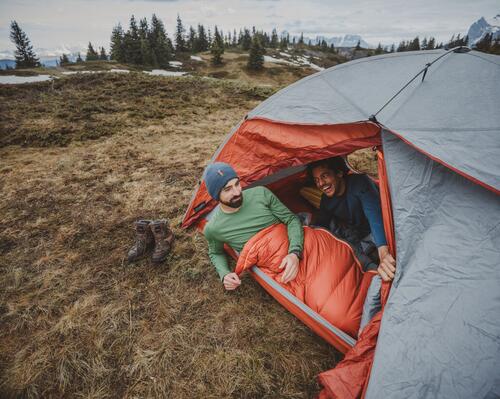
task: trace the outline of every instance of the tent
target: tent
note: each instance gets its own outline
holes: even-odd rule
[[[392,252],[397,255],[397,273],[391,287],[383,285],[384,308],[367,328],[369,332],[358,341],[324,320],[263,276],[257,267],[252,268],[253,277],[275,298],[317,333],[346,354],[346,361],[320,382],[326,384],[324,397],[409,398],[500,398],[500,57],[462,48],[398,53],[365,58],[342,64],[305,78],[276,93],[253,110],[231,131],[211,159],[234,165],[245,188],[265,184],[296,213],[307,208],[298,194],[304,175],[304,165],[312,161],[338,155],[345,155],[362,148],[375,147],[378,153],[380,190],[385,228]],[[202,181],[194,194],[182,222],[184,227],[195,225],[202,227],[214,206]]]

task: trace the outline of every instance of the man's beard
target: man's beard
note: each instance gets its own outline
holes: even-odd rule
[[[226,202],[222,201],[219,201],[223,204],[231,208],[239,208],[242,204],[243,200],[243,196],[241,195],[237,197],[234,197],[230,200]]]

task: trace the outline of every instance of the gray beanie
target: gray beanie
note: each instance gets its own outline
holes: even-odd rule
[[[229,164],[221,162],[216,162],[208,165],[204,173],[204,179],[209,195],[214,199],[218,201],[220,192],[229,181],[233,179],[239,177],[234,170]]]

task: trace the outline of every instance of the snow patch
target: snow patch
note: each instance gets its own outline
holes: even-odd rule
[[[264,62],[274,63],[278,63],[292,65],[297,66],[297,63],[282,59],[277,58],[270,56],[264,55]]]
[[[278,53],[282,56],[290,58],[288,57],[291,57],[291,55],[287,53],[283,52]]]
[[[182,67],[182,62],[176,61],[169,61],[169,64],[171,67],[178,68]]]
[[[97,73],[104,72],[106,71],[94,71],[82,70],[80,71],[66,71],[62,72],[63,75],[67,75],[84,74],[92,74]]]
[[[2,75],[4,76],[0,76],[0,84],[19,84],[39,82],[51,80],[55,77],[49,75],[23,76],[7,75]]]
[[[190,56],[191,60],[200,61],[198,62],[203,62],[204,60],[199,56],[192,55]]]
[[[309,63],[309,66],[313,69],[317,71],[322,71],[326,68],[324,68],[313,63]]]
[[[300,56],[296,57],[296,60],[286,60],[277,58],[270,56],[264,56],[264,61],[267,62],[274,63],[291,65],[300,67],[301,66],[307,66],[317,71],[322,71],[325,69],[313,63],[308,59],[311,57],[304,55],[306,56]]]
[[[155,69],[151,71],[145,71],[143,72],[150,75],[159,76],[182,76],[186,74],[187,74],[187,72],[177,71],[170,71],[158,69]]]
[[[121,69],[112,69],[108,70],[97,70],[93,71],[87,70],[72,71],[68,71],[60,72],[64,75],[86,74],[105,73],[130,73],[130,71],[129,70]]]

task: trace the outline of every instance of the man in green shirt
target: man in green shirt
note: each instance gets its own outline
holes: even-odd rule
[[[219,202],[219,206],[212,214],[204,230],[204,234],[208,242],[209,256],[221,279],[226,290],[235,290],[241,283],[239,277],[229,269],[227,257],[224,251],[224,242],[236,251],[240,252],[248,240],[260,231],[274,224],[283,223],[287,225],[289,243],[288,254],[281,263],[280,268],[284,269],[281,279],[282,283],[288,283],[296,277],[303,248],[303,228],[299,219],[267,188],[260,186],[242,191],[239,179],[233,168],[228,164],[217,162],[209,165],[205,171],[204,178],[210,196]]]

